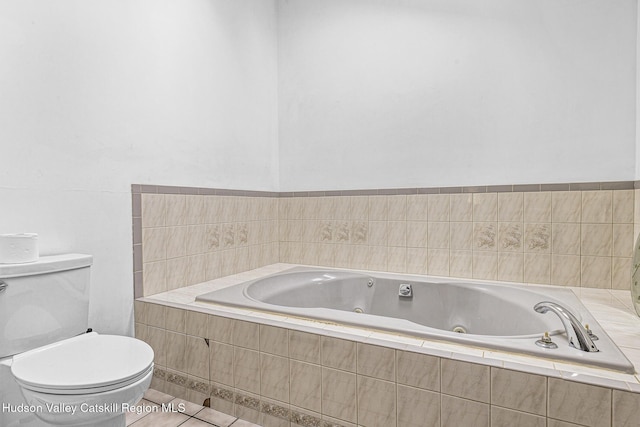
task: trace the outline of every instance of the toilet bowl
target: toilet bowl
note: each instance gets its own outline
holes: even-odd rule
[[[124,427],[126,407],[136,404],[150,385],[153,373],[153,351],[148,344],[131,337],[99,334],[94,332],[85,333],[88,328],[90,269],[93,259],[90,255],[76,254],[62,254],[42,257],[30,264],[0,264],[0,372],[0,427],[81,426],[103,426]]]
[[[71,426],[124,426],[124,410],[138,402],[150,384],[153,372],[153,350],[144,342],[128,337],[108,335],[101,335],[91,332],[19,354],[13,358],[11,372],[25,399],[26,405],[32,409],[36,417],[48,424]]]

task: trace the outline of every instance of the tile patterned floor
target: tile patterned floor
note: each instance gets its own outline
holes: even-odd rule
[[[143,399],[126,415],[126,425],[134,427],[256,427],[260,426],[203,406],[182,400],[150,388],[145,394]]]

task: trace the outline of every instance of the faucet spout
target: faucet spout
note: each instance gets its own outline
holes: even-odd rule
[[[593,341],[589,336],[588,332],[574,315],[566,308],[554,302],[545,301],[539,303],[534,306],[535,311],[543,314],[551,311],[559,317],[563,324],[569,341],[569,345],[577,349],[588,352],[595,352],[599,351]]]

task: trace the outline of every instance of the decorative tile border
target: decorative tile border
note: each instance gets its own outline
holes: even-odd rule
[[[173,194],[196,195],[210,195],[256,197],[315,197],[330,196],[395,195],[430,194],[492,193],[497,192],[532,192],[555,191],[579,191],[640,189],[640,181],[612,181],[607,182],[554,183],[546,184],[524,184],[502,185],[435,187],[396,188],[368,189],[340,190],[305,191],[297,192],[275,192],[231,189],[188,187],[153,185],[131,184],[132,194]]]

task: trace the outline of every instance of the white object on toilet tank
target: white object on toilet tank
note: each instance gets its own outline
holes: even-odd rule
[[[0,263],[6,264],[25,263],[37,261],[39,257],[38,240],[38,234],[34,233],[23,233],[19,234],[0,234]]]

